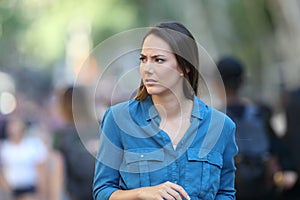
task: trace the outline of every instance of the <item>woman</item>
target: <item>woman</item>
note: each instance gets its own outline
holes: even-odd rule
[[[63,125],[55,130],[54,141],[54,148],[62,156],[65,171],[66,185],[66,190],[70,200],[93,200],[92,191],[93,178],[95,162],[93,157],[83,144],[88,141],[93,129],[90,127],[88,122],[90,118],[87,106],[86,92],[83,87],[75,87],[71,86],[64,89],[60,96],[59,103],[61,113],[64,121]],[[80,113],[80,119],[75,120],[73,116],[76,111]],[[78,131],[84,132],[84,135],[79,136]]]
[[[2,165],[2,171],[0,171],[2,187],[6,191],[11,193],[13,200],[37,200],[35,199],[44,200],[46,197],[46,184],[45,180],[46,174],[46,167],[47,151],[45,145],[39,138],[32,136],[28,136],[26,133],[27,128],[25,122],[18,116],[9,116],[7,127],[7,138],[0,146],[0,162]]]
[[[234,178],[235,169],[234,158],[237,152],[237,148],[234,138],[235,125],[228,117],[204,104],[197,96],[199,74],[197,70],[199,64],[197,45],[192,35],[182,24],[175,22],[166,22],[151,28],[144,38],[140,55],[140,71],[142,78],[141,84],[134,100],[119,104],[108,109],[104,116],[101,127],[102,132],[98,157],[96,164],[94,180],[94,200],[121,200],[140,199],[144,200],[185,199],[235,199]]]

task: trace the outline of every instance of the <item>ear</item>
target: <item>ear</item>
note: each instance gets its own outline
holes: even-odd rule
[[[178,69],[180,76],[184,76],[183,70],[179,67],[178,68]],[[185,68],[187,75],[190,71],[190,68],[188,67]]]

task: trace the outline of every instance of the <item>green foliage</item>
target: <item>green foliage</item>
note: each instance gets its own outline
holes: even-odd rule
[[[14,55],[29,57],[33,60],[38,61],[42,66],[57,62],[59,59],[63,59],[65,51],[65,44],[70,30],[70,25],[84,19],[90,27],[92,31],[91,35],[93,42],[98,43],[112,34],[115,34],[135,24],[137,19],[133,3],[129,4],[124,1],[108,0],[88,0],[84,1],[78,0],[60,0],[54,1],[46,0],[42,1],[34,0],[19,1],[15,6],[5,7],[4,4],[0,4],[1,15],[0,16],[0,26],[2,29],[2,35],[0,33],[1,55],[6,56],[4,49],[15,49]],[[17,62],[12,58],[9,62]]]

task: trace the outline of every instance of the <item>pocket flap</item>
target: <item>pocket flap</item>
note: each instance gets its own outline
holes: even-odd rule
[[[199,151],[201,151],[197,148],[189,148],[187,151],[187,156],[189,161],[207,161],[207,156],[203,157],[200,157],[199,155]]]
[[[158,149],[154,148],[150,149],[149,148],[147,149],[133,149],[125,151],[124,155],[126,164],[135,162],[144,161],[164,161],[164,153],[163,149]]]
[[[222,156],[219,152],[215,151],[211,151],[207,156],[207,161],[212,164],[215,165],[219,166],[221,169],[223,165],[223,160]]]
[[[187,150],[187,154],[189,162],[190,161],[200,161],[207,162],[211,164],[215,165],[221,168],[222,168],[223,164],[223,161],[222,156],[219,152],[215,151],[210,151],[206,156],[202,157],[199,156],[199,154],[200,150],[195,148],[191,148]]]

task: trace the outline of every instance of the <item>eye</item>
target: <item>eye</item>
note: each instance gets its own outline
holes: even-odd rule
[[[143,63],[146,62],[146,57],[144,56],[140,56],[139,60]]]
[[[156,58],[155,61],[155,62],[160,63],[166,62],[165,61],[165,59],[160,58]]]

